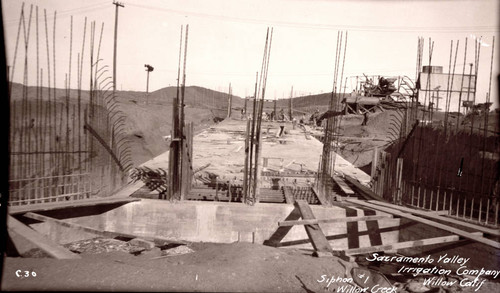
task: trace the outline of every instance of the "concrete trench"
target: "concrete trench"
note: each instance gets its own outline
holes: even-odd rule
[[[157,237],[194,242],[212,242],[216,243],[249,242],[261,244],[271,236],[277,230],[279,221],[283,221],[295,209],[293,205],[281,204],[261,203],[251,206],[238,203],[187,201],[174,203],[167,201],[152,199],[143,199],[136,202],[131,202],[102,213],[65,219],[66,221],[89,227],[110,231],[133,234],[144,237]],[[366,222],[358,222],[355,231],[344,222],[338,223],[320,223],[321,227],[331,246],[335,250],[342,250],[352,248],[352,243],[358,243],[359,247],[368,247],[374,245],[396,243],[399,239],[399,229],[400,219],[389,218],[377,221],[382,243],[371,243],[370,237]],[[95,237],[95,235],[69,228],[43,222],[30,224],[32,228],[61,244],[66,244],[72,242]],[[317,219],[342,218],[349,216],[362,216],[366,213],[362,209],[354,208],[345,209],[337,206],[326,207],[312,205],[311,209]],[[284,245],[295,244],[290,247],[312,249],[303,226],[293,226],[281,241]]]

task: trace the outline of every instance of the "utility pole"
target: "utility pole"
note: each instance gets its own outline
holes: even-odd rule
[[[146,95],[146,104],[148,104],[149,88],[149,73],[153,71],[154,69],[155,68],[150,65],[146,64],[144,66],[146,67],[147,77]]]
[[[229,85],[229,92],[228,101],[227,118],[230,118],[231,117],[232,103],[232,93],[231,82]]]
[[[117,2],[118,1],[113,1],[113,5],[115,5],[115,21],[114,40],[114,46],[113,65],[113,93],[115,93],[116,89],[116,72],[117,46],[117,39],[118,19],[118,8],[120,7],[124,7],[123,3]]]

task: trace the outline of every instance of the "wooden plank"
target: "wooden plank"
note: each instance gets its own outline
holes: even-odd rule
[[[341,189],[346,195],[354,195],[355,193],[347,184],[342,178],[336,175],[333,175],[332,177],[335,182]]]
[[[449,215],[449,210],[438,210],[436,211],[430,211],[427,213],[431,214],[441,216]]]
[[[147,240],[151,240],[156,243],[160,243],[165,242],[175,244],[186,244],[186,242],[159,237],[151,237],[111,231],[106,231],[85,226],[61,220],[30,212],[27,213],[22,216],[32,219],[40,221],[52,223],[61,226],[98,235],[113,238],[117,237],[130,238],[132,239],[137,238],[141,238]]]
[[[284,226],[305,225],[309,225],[323,223],[335,223],[350,222],[367,221],[380,220],[392,218],[392,215],[377,215],[373,216],[369,216],[349,217],[338,218],[326,219],[316,219],[306,220],[288,221],[278,222],[278,226]]]
[[[361,184],[359,181],[352,177],[348,175],[344,175],[346,180],[352,184],[353,186],[354,184],[355,189],[364,196],[367,197],[381,201],[385,201],[385,200],[367,187]]]
[[[53,242],[44,236],[20,222],[20,221],[9,215],[8,217],[7,226],[9,233],[14,233],[22,237],[32,244],[39,248],[46,253],[52,257],[58,259],[80,259],[80,256]]]
[[[376,145],[373,150],[373,156],[371,170],[371,174],[370,174],[372,179],[374,179],[376,173],[376,169],[378,162],[378,148]]]
[[[322,230],[318,224],[311,224],[309,225],[305,225],[305,228],[311,242],[315,251],[321,253],[329,253],[333,252],[331,247]],[[302,216],[302,219],[307,220],[315,219],[314,215],[310,207],[305,200],[296,200],[295,205],[299,210]]]
[[[85,199],[73,201],[66,201],[45,203],[28,205],[18,206],[13,206],[9,207],[9,214],[13,215],[26,213],[27,212],[46,211],[58,209],[62,209],[79,207],[92,206],[111,204],[127,203],[142,200],[139,198],[133,198],[129,197],[125,198],[109,198],[95,198]]]
[[[281,241],[293,227],[291,226],[287,226],[289,227],[278,227],[278,229],[271,235],[269,239],[264,241],[263,244],[264,245],[268,246],[279,247]],[[302,216],[299,210],[296,205],[293,210],[290,213],[285,220],[286,221],[291,221],[299,219]]]
[[[430,245],[447,243],[452,242],[459,241],[460,237],[457,235],[451,235],[449,236],[445,236],[425,239],[409,241],[391,244],[385,245],[379,245],[375,246],[358,248],[348,249],[344,251],[345,255],[349,256],[350,255],[369,254],[370,253],[383,251],[400,249],[418,247]],[[482,233],[473,233],[476,235],[482,235]]]
[[[441,213],[437,214],[437,212],[431,212],[416,210],[409,208],[388,203],[384,203],[376,201],[370,201],[368,202],[387,207],[396,209],[401,211],[434,219],[446,222],[463,226],[469,228],[471,228],[484,233],[493,235],[500,236],[500,230],[494,229],[489,228],[458,220],[446,217],[440,216]]]
[[[384,207],[379,205],[368,203],[364,201],[351,199],[346,199],[347,202],[364,206],[374,209],[389,213],[405,218],[419,222],[451,233],[456,234],[465,238],[473,240],[493,247],[500,250],[500,243],[490,239],[475,235],[469,232],[464,231],[450,226],[438,223],[434,221],[415,216],[405,212],[392,208]]]

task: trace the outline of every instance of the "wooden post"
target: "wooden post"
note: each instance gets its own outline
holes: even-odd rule
[[[498,224],[498,219],[499,207],[499,203],[497,199],[496,203],[495,214],[495,218],[494,223],[496,227]]]
[[[385,176],[385,172],[386,152],[381,152],[381,158],[380,171],[380,175],[378,180],[379,182],[377,194],[382,197],[384,197],[383,190],[384,190]]]
[[[411,205],[414,206],[414,185],[415,184],[411,183]]]
[[[188,191],[192,190],[191,189],[193,177],[193,171],[194,155],[193,150],[194,132],[194,124],[192,121],[190,124],[190,133],[189,152],[191,160],[189,161],[191,161],[189,177],[188,176],[189,180]]]
[[[230,118],[231,117],[232,107],[232,94],[231,83],[229,84],[229,88],[228,105],[227,114],[227,118]]]
[[[249,165],[249,147],[251,119],[247,119],[247,124],[245,136],[245,157],[243,173],[243,203],[246,203],[247,198],[248,194],[248,188],[249,184],[248,180],[249,170],[248,171]]]
[[[396,184],[396,191],[397,189],[396,201],[398,204],[402,204],[402,192],[403,194],[402,187],[402,178],[403,162],[403,158],[399,158],[397,159]]]
[[[434,192],[433,187],[430,187],[430,201],[429,210],[432,210],[433,202],[433,194]]]
[[[375,177],[377,168],[378,160],[378,147],[375,147],[373,150],[373,156],[371,170],[371,174],[372,180],[374,180],[376,176]]]
[[[215,192],[215,197],[214,201],[218,201],[218,191],[219,187],[218,182],[218,176],[216,176],[215,179],[216,180],[216,184],[215,187],[216,185]]]
[[[484,198],[480,197],[479,208],[479,215],[478,219],[479,223],[481,223],[482,217],[482,207],[483,199]],[[464,209],[465,211],[465,206]]]
[[[444,190],[443,195],[443,210],[446,210],[446,190]],[[452,210],[451,209],[451,205],[448,209],[448,211]],[[449,212],[448,213],[449,216]]]
[[[488,224],[489,219],[490,205],[490,198],[488,198],[487,201],[486,215],[485,218],[485,224]]]
[[[171,135],[172,140],[170,145],[169,160],[169,179],[170,187],[168,193],[168,198],[170,199],[177,198],[179,193],[179,145],[178,137],[179,135],[179,116],[178,101],[178,97],[173,98],[173,109],[172,107],[173,115],[173,121]]]
[[[420,207],[420,183],[418,183],[417,192],[417,207]]]
[[[118,8],[120,7],[124,7],[123,3],[112,1],[115,6],[115,18],[114,37],[114,45],[113,64],[113,92],[117,91],[116,90],[116,72],[117,46],[117,40],[118,20]]]
[[[466,217],[465,218],[466,210],[466,206],[467,200],[465,196],[464,194],[464,203],[463,212],[462,216],[464,220]],[[479,217],[481,214],[481,210],[479,210]]]
[[[435,210],[438,211],[439,209],[439,189],[437,189],[436,192],[436,205]]]
[[[171,200],[179,197],[179,188],[180,174],[179,170],[180,156],[180,144],[179,142],[181,134],[180,113],[179,101],[180,95],[180,69],[182,50],[182,42],[183,28],[181,27],[180,37],[179,54],[178,67],[177,86],[176,95],[173,99],[172,112],[172,120],[171,141],[169,151],[169,181],[168,198]]]
[[[189,191],[190,177],[190,170],[191,166],[189,149],[190,150],[191,131],[191,124],[187,124],[183,132],[185,135],[185,139],[181,140],[182,141],[181,150],[182,148],[181,155],[182,153],[181,162],[182,166],[181,167],[181,182],[180,191],[181,189],[180,200],[184,200],[187,195]]]
[[[425,187],[421,189],[423,189],[423,206],[422,206],[424,210],[426,207],[426,196],[427,190]]]
[[[472,198],[470,213],[470,215],[469,219],[473,220],[472,219],[473,217],[474,203],[474,198]]]
[[[450,196],[449,209],[449,215],[452,215],[452,206],[453,192],[450,192]],[[445,193],[446,195],[446,191],[445,189]]]
[[[386,175],[386,185],[385,189],[384,194],[386,197],[387,198],[389,198],[389,194],[392,192],[393,188],[393,169],[392,158],[391,153],[387,153],[386,156],[386,164],[387,168]]]
[[[256,169],[255,176],[255,185],[254,183],[255,189],[255,203],[259,203],[260,193],[261,181],[262,163],[261,158],[260,160],[262,149],[262,134],[261,136],[259,132],[258,137],[258,146],[256,150],[256,155],[255,160],[256,158],[255,171]]]

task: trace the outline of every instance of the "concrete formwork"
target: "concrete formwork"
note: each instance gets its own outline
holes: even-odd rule
[[[231,243],[236,241],[262,243],[270,237],[277,229],[279,221],[284,221],[294,208],[292,205],[260,203],[253,206],[232,203],[212,202],[191,202],[173,203],[166,201],[144,199],[138,202],[129,203],[101,214],[68,219],[68,221],[82,225],[105,230],[133,234],[145,237],[162,237],[174,240],[183,240],[197,242]],[[351,248],[348,243],[354,243],[347,238],[356,237],[360,247],[365,247],[378,244],[370,242],[369,232],[365,222],[359,222],[357,226],[357,233],[353,233],[352,226],[348,235],[347,223],[324,223],[320,224],[333,249],[338,250]],[[76,232],[64,227],[57,227],[43,223],[32,224],[33,228],[60,243],[64,243],[92,237],[90,233]],[[382,220],[377,220],[382,244],[389,244],[398,242],[399,234],[398,229],[400,219],[389,218]],[[292,247],[311,248],[304,226],[294,226],[283,239],[280,243],[299,244]],[[345,208],[334,206],[330,207],[316,206],[311,206],[316,219],[345,218],[347,213]],[[365,211],[350,206],[349,216],[363,216]]]

